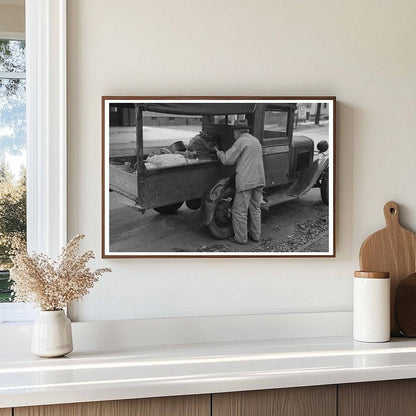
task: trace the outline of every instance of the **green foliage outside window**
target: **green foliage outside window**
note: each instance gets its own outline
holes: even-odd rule
[[[26,144],[26,100],[25,59],[25,42],[18,40],[0,40],[0,71],[3,75],[0,79],[0,302],[6,302],[11,301],[13,296],[10,290],[9,274],[8,270],[11,266],[11,256],[15,248],[26,242],[26,174],[25,169],[19,165],[24,163],[24,151]]]
[[[23,168],[20,178],[15,182],[6,162],[4,160],[0,162],[0,302],[7,302],[12,300],[12,294],[10,288],[9,274],[8,270],[11,266],[11,259],[14,249],[25,243],[26,239],[26,174]]]

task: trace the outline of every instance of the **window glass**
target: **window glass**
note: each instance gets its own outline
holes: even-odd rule
[[[228,120],[228,116],[224,115],[212,115],[214,116],[210,116],[210,123],[213,124],[225,125],[229,124]]]
[[[210,124],[229,125],[234,125],[235,121],[239,119],[244,119],[246,115],[242,114],[231,114],[227,115],[216,115],[210,116]]]
[[[274,138],[278,138],[287,136],[288,112],[286,111],[275,110],[271,111],[265,111],[264,130],[264,140],[270,140]]]
[[[19,40],[4,40],[0,39],[0,72],[25,73],[26,71],[25,45],[25,41]]]
[[[10,256],[15,245],[26,242],[26,105],[25,54],[25,41],[5,40],[0,40],[0,302],[7,302],[12,300],[8,270],[11,265]]]

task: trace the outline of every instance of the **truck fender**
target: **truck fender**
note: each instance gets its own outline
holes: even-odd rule
[[[329,157],[322,155],[314,160],[311,166],[301,174],[301,175],[290,188],[286,192],[287,195],[293,197],[300,197],[310,190],[316,183],[322,174],[329,164]]]
[[[220,197],[225,189],[231,184],[234,186],[235,178],[235,174],[233,174],[225,177],[223,176],[219,178],[218,177],[211,181],[204,193],[202,198],[201,209],[201,225],[208,225],[212,220],[214,216],[216,204],[217,201]]]
[[[327,156],[323,156],[325,157],[322,157],[319,164],[318,165],[317,173],[318,177],[318,179],[320,178],[325,170],[329,165],[329,157]]]

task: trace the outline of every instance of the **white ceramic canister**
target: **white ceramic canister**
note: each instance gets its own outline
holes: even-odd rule
[[[390,282],[389,273],[385,272],[367,272],[359,271],[354,274],[353,314],[353,336],[354,340],[364,342],[386,342],[390,340]]]

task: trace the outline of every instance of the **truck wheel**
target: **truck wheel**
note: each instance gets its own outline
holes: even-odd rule
[[[232,218],[231,211],[234,198],[235,194],[235,189],[231,187],[227,187],[223,192],[219,198],[217,199],[213,218],[211,222],[207,226],[209,231],[215,238],[220,239],[224,239],[233,235]]]
[[[197,198],[199,199],[188,200],[185,202],[187,207],[192,210],[198,210],[201,206],[201,198]]]
[[[322,202],[326,205],[328,205],[329,195],[329,170],[330,169],[326,168],[323,173],[322,176],[320,188]]]
[[[177,203],[171,204],[154,208],[154,210],[162,214],[169,215],[171,215],[177,212],[178,209],[182,206],[183,202],[179,202]]]

